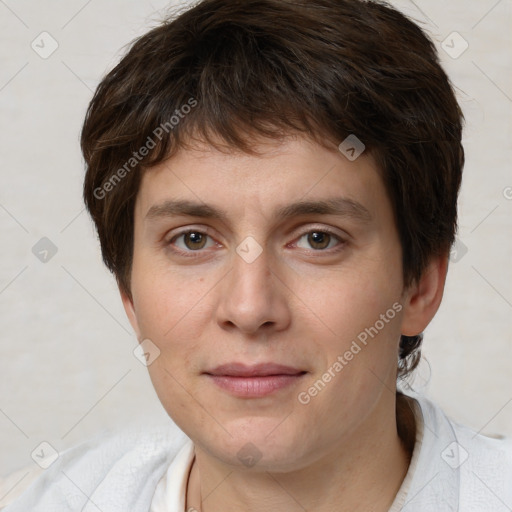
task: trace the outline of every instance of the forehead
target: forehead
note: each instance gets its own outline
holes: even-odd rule
[[[354,161],[349,161],[337,148],[330,150],[308,138],[290,137],[283,141],[259,141],[254,147],[257,154],[253,155],[238,151],[220,150],[208,144],[203,144],[179,150],[170,158],[145,172],[138,192],[136,209],[138,217],[157,216],[159,206],[172,200],[207,205],[217,206],[216,210],[240,212],[250,210],[267,215],[278,211],[282,214],[288,204],[345,198],[344,209],[362,217],[381,202],[386,200],[384,187],[372,156],[368,154],[361,156]]]

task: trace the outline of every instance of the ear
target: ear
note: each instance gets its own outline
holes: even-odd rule
[[[119,289],[124,309],[127,316],[132,327],[136,334],[138,340],[141,341],[141,334],[138,323],[132,298],[120,288]]]
[[[418,281],[412,284],[404,293],[403,301],[404,311],[402,322],[401,335],[414,336],[423,332],[435,315],[440,305],[443,295],[448,265],[448,254],[444,254],[439,256],[433,257],[429,264]]]

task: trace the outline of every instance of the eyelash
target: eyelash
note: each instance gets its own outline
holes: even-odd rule
[[[207,236],[213,240],[213,237],[207,233],[198,229],[189,229],[174,235],[166,244],[174,253],[185,257],[196,258],[202,256],[202,252],[206,249],[200,249],[195,251],[191,250],[185,251],[181,249],[172,248],[173,243],[182,236],[193,233]],[[308,234],[315,233],[319,233],[326,234],[335,239],[340,243],[335,248],[327,249],[309,249],[310,252],[331,254],[339,252],[345,247],[346,241],[334,232],[326,228],[322,228],[320,229],[311,229],[300,234],[296,239],[298,241]]]

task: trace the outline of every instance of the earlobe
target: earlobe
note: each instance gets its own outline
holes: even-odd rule
[[[125,312],[134,331],[139,341],[141,340],[141,334],[138,323],[132,298],[128,296],[125,292],[120,289],[120,293],[123,305]]]
[[[422,333],[435,315],[440,305],[443,295],[448,265],[448,254],[443,254],[432,259],[427,267],[418,281],[405,291],[403,303],[404,307],[404,313],[402,319],[402,325],[401,334],[407,336],[414,336]]]

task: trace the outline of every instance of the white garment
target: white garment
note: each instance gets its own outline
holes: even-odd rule
[[[185,511],[185,501],[187,489],[187,483],[194,457],[194,445],[191,440],[187,440],[185,444],[175,458],[158,484],[153,498],[149,512],[154,512]]]
[[[194,455],[193,443],[172,423],[169,427],[118,435],[106,441],[85,443],[62,454],[56,462],[13,503],[1,512],[184,512],[187,480]],[[512,512],[512,440],[498,440],[485,437],[448,420],[441,410],[425,398],[416,397],[418,406],[415,414],[420,427],[409,471],[390,511],[416,512]]]
[[[468,429],[457,425],[449,421],[439,408],[424,398],[417,397],[410,401],[414,413],[416,425],[416,441],[408,471],[391,507],[388,512],[485,512],[512,511],[512,440],[500,441],[477,435]],[[187,483],[194,456],[193,444],[190,440],[180,452],[158,484],[149,512],[185,511],[185,500]],[[503,491],[494,492],[493,483],[500,478],[498,466],[491,472],[482,465],[492,463],[492,454],[501,455],[504,462]],[[487,488],[485,478],[492,485]]]

